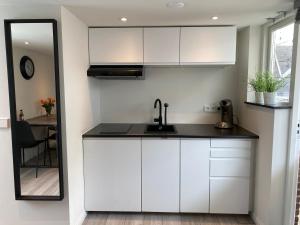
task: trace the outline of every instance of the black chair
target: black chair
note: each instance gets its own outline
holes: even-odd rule
[[[36,140],[33,134],[31,127],[29,123],[25,121],[17,121],[16,126],[17,143],[19,148],[22,150],[22,164],[24,167],[25,163],[25,149],[37,147],[37,153],[36,166],[35,164],[36,170],[36,179],[38,176],[39,160],[39,156],[40,144],[44,143],[46,144],[45,138],[44,140]]]
[[[49,126],[47,129],[47,136],[46,140],[47,138],[46,148],[48,155],[50,166],[51,167],[52,167],[52,163],[51,150],[54,149],[56,150],[56,148],[50,148],[50,145],[49,141],[56,141],[57,139],[57,137],[56,126]],[[46,163],[46,154],[44,154],[44,166]]]

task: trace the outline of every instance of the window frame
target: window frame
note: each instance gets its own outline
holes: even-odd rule
[[[288,18],[271,25],[268,28],[268,36],[267,53],[267,57],[266,64],[264,69],[267,71],[269,71],[271,70],[270,66],[271,62],[272,44],[272,32],[274,32],[274,31],[284,27],[290,24],[295,23],[295,20],[293,16]]]
[[[267,38],[265,60],[264,59],[265,62],[263,66],[262,67],[264,71],[271,71],[271,64],[272,44],[272,33],[277,30],[284,27],[294,23],[294,37],[293,46],[295,43],[295,16],[293,15],[281,20],[276,23],[272,23],[267,26],[266,33]],[[287,103],[291,103],[291,88],[293,80],[293,76],[294,76],[291,72],[290,81],[290,89],[288,94],[289,96]],[[294,45],[293,47],[293,52],[294,50]],[[294,55],[294,52],[291,54]]]

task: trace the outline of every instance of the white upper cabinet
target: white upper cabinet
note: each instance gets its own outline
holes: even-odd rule
[[[226,65],[235,64],[236,58],[236,39],[237,31],[236,27],[229,26],[225,27],[181,27],[180,52],[180,65]]]
[[[178,27],[156,27],[151,28],[144,28],[144,65],[179,65],[179,50],[180,28]]]
[[[223,27],[154,27],[144,28],[140,27],[114,28],[89,28],[89,48],[90,64],[95,65],[116,65],[133,64],[138,65],[140,64],[151,65],[228,65],[235,64],[236,58],[236,39],[237,31],[236,27],[229,26]]]
[[[98,65],[121,64],[143,64],[143,28],[89,28],[89,44],[90,64]]]

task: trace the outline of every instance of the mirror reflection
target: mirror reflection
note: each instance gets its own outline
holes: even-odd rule
[[[12,127],[15,131],[15,141],[14,156],[19,158],[13,161],[19,163],[19,191],[21,196],[60,196],[60,158],[61,156],[59,139],[60,135],[58,127],[58,111],[56,87],[55,64],[55,58],[53,38],[53,23],[11,23],[12,56],[15,97],[15,116],[16,120]]]

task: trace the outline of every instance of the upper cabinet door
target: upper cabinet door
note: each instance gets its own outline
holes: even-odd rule
[[[237,32],[236,27],[227,26],[229,27],[181,27],[180,54],[180,64],[185,65],[226,65],[235,64],[236,58],[236,38]]]
[[[144,65],[179,65],[179,47],[180,27],[168,27],[170,28],[163,27],[158,28],[144,28]]]
[[[89,44],[90,64],[98,65],[119,64],[143,64],[143,28],[89,28]]]

